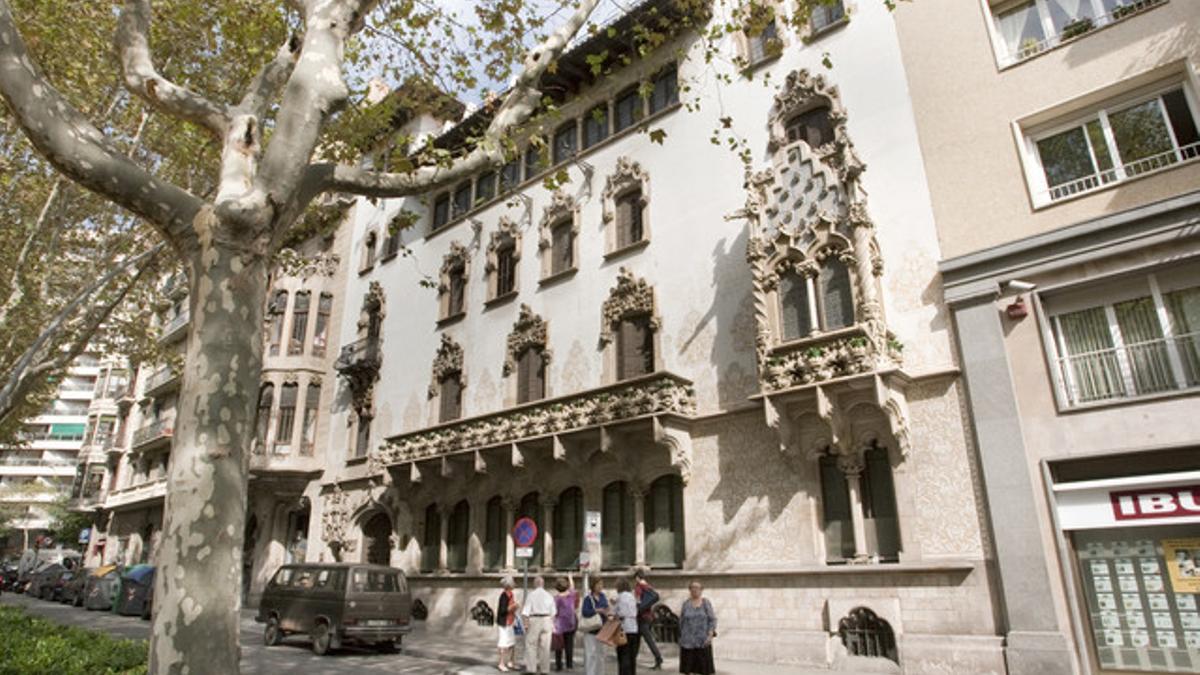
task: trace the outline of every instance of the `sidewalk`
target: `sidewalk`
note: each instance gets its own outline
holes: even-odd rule
[[[481,675],[499,673],[496,667],[495,629],[491,627],[469,628],[457,633],[435,633],[428,630],[423,622],[417,622],[412,633],[405,637],[402,652],[414,656],[456,664],[461,667],[447,669],[447,675]],[[794,665],[780,665],[722,659],[718,648],[716,655],[717,675],[829,675],[833,673],[855,675],[867,675],[866,671],[835,671],[807,668]],[[672,644],[659,646],[664,658],[663,673],[678,673],[678,647]],[[650,670],[653,660],[645,646],[639,652],[638,669],[639,674],[659,672]],[[582,640],[576,642],[574,673],[583,673],[583,653]],[[608,662],[605,673],[617,673],[615,653],[610,648]],[[518,642],[517,665],[524,667],[524,651]],[[551,654],[551,670],[554,664]]]

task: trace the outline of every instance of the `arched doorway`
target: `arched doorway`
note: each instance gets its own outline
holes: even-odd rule
[[[391,520],[385,513],[379,512],[366,521],[363,527],[364,543],[364,549],[367,563],[372,564],[386,565],[390,564],[390,539],[393,529]]]

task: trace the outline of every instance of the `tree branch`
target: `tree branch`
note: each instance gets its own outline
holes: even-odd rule
[[[19,358],[0,386],[0,426],[4,425],[19,403],[37,382],[38,376],[65,366],[83,351],[99,326],[125,297],[146,271],[166,245],[160,242],[150,249],[119,264],[84,288],[56,314]],[[47,351],[59,338],[81,306],[107,287],[120,275],[131,268],[136,268],[136,273],[113,298],[89,312],[66,349],[47,356]]]
[[[240,111],[252,115],[261,120],[264,116],[269,105],[289,79],[300,54],[301,38],[293,33],[279,49],[276,55],[256,76],[238,106]]]
[[[319,184],[321,191],[338,191],[380,198],[405,196],[423,192],[451,184],[484,168],[501,166],[505,160],[501,141],[508,132],[528,120],[539,105],[541,94],[537,87],[541,78],[551,64],[559,58],[570,41],[583,25],[599,0],[581,0],[570,18],[526,56],[523,69],[490,123],[483,137],[472,151],[447,166],[429,166],[403,173],[383,173],[346,165],[316,164],[309,167],[305,182]]]
[[[0,92],[20,127],[35,147],[61,172],[74,181],[142,217],[158,227],[170,241],[175,242],[191,233],[192,219],[202,205],[201,201],[184,190],[152,176],[125,156],[102,133],[51,86],[37,69],[13,20],[8,0],[0,0]]]
[[[211,101],[197,93],[178,85],[163,77],[154,66],[149,45],[149,32],[151,20],[150,0],[126,0],[120,15],[115,41],[121,57],[124,78],[127,88],[155,108],[182,119],[201,125],[219,138],[223,137],[229,125],[229,113],[226,106]]]

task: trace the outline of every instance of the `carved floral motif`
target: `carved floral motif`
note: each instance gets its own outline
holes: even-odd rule
[[[527,348],[540,346],[543,364],[549,364],[551,357],[551,352],[547,347],[548,341],[546,321],[532,311],[528,305],[521,304],[519,316],[507,338],[507,345],[503,373],[506,377],[515,371],[519,357]]]
[[[463,348],[447,334],[442,334],[440,345],[435,356],[432,368],[432,381],[429,387],[428,396],[432,398],[438,395],[440,382],[448,375],[455,372],[462,373],[464,360]],[[465,386],[465,380],[460,379],[461,386]]]
[[[650,329],[657,330],[660,326],[654,311],[654,297],[652,287],[643,279],[636,278],[627,268],[623,267],[619,270],[617,283],[602,306],[601,344],[608,344],[614,339],[613,328],[622,320],[630,317],[645,315],[650,316]]]
[[[341,488],[340,484],[335,484],[333,490],[325,495],[321,516],[323,538],[335,559],[341,561],[343,553],[352,553],[355,548],[355,542],[351,534],[351,515],[354,510],[350,503],[350,499]]]

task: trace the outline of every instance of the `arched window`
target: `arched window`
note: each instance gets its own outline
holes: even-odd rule
[[[799,339],[810,335],[816,326],[812,315],[813,299],[810,294],[811,282],[803,274],[790,270],[780,275],[778,287],[779,308],[782,340],[787,341]]]
[[[573,487],[562,492],[555,507],[554,524],[554,567],[559,570],[570,569],[577,569],[579,564],[579,552],[583,550],[583,494],[581,488]]]
[[[518,404],[539,400],[545,397],[545,369],[542,349],[534,345],[524,350],[518,358],[517,367],[517,400]]]
[[[674,475],[666,475],[653,482],[646,498],[645,507],[646,562],[653,567],[678,567],[682,565],[684,555],[682,485],[681,477]]]
[[[291,445],[294,426],[298,389],[298,383],[286,383],[281,388],[279,407],[279,413],[274,445],[277,452],[286,452]]]
[[[817,148],[834,141],[834,129],[830,115],[830,107],[822,106],[798,114],[788,119],[785,125],[786,136],[789,143],[802,140],[812,148]]]
[[[270,427],[271,413],[274,397],[274,385],[271,383],[266,383],[261,386],[256,419],[256,439],[260,450],[264,448],[267,441],[268,431]]]
[[[450,571],[461,572],[466,571],[470,530],[470,506],[466,500],[461,500],[455,506],[451,514],[448,529],[447,554],[447,566]]]
[[[309,291],[299,291],[294,295],[293,313],[291,331],[291,337],[289,342],[288,355],[301,355],[304,351],[307,329],[307,321],[309,312],[310,296]]]
[[[332,307],[333,296],[329,293],[321,293],[319,297],[318,306],[312,351],[312,355],[318,357],[326,355],[330,318]]]
[[[440,422],[447,422],[457,419],[461,416],[462,392],[461,375],[460,371],[450,371],[439,381],[439,400]]]
[[[440,541],[440,513],[436,504],[431,504],[425,509],[424,524],[424,531],[422,541],[420,572],[431,572],[437,569],[439,557]]]
[[[635,562],[635,531],[633,498],[625,481],[615,481],[604,488],[602,500],[602,564],[605,569],[629,567]]]
[[[818,279],[823,317],[823,329],[827,331],[834,330],[852,325],[855,319],[850,277],[845,263],[831,256],[822,263]]]
[[[305,397],[305,409],[302,433],[301,454],[310,456],[314,453],[316,434],[316,428],[320,404],[321,384],[311,383],[307,387]]]
[[[529,566],[542,566],[543,550],[543,519],[541,513],[541,501],[538,492],[531,492],[522,497],[518,509],[517,518],[530,518],[538,525],[538,535],[533,547],[533,555],[529,560]]]
[[[822,493],[822,510],[827,562],[844,562],[853,558],[855,554],[855,546],[851,510],[846,477],[838,466],[837,458],[831,455],[823,455],[819,461],[819,465]]]
[[[372,516],[363,527],[365,562],[369,564],[384,565],[390,565],[390,538],[393,531],[391,519],[385,514],[381,512]]]
[[[505,563],[507,527],[504,517],[504,510],[502,498],[497,496],[487,501],[484,541],[484,570],[496,570],[502,568]]]

